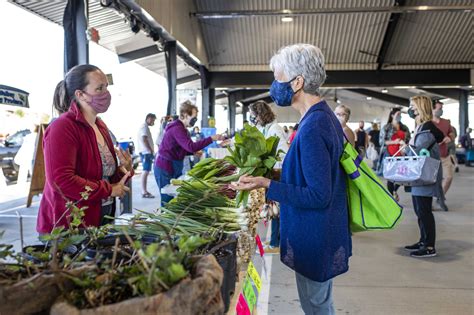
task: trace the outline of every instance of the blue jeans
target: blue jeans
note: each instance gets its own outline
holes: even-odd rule
[[[183,161],[172,160],[173,173],[171,174],[165,170],[162,169],[154,164],[154,173],[155,179],[160,190],[167,185],[170,184],[171,179],[175,179],[182,175]],[[161,206],[167,203],[173,199],[173,196],[165,194],[160,193],[161,197]]]
[[[306,315],[331,315],[335,314],[332,297],[332,279],[325,282],[319,282],[311,280],[296,272],[296,281],[301,307]]]
[[[269,245],[273,247],[279,247],[280,245],[280,219],[278,218],[274,218],[271,222],[271,236]]]

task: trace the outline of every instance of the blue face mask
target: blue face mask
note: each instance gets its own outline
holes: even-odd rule
[[[296,77],[286,82],[280,82],[276,80],[274,80],[271,86],[270,91],[270,96],[273,100],[277,106],[285,107],[287,106],[291,106],[292,99],[296,92],[294,92],[291,86],[291,82],[295,80],[298,77]]]

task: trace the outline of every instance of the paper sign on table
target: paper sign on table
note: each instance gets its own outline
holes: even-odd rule
[[[264,253],[264,250],[263,245],[260,238],[258,234],[256,236],[256,243],[258,247],[260,255],[261,256],[263,257]]]
[[[242,293],[240,293],[238,301],[236,307],[236,314],[239,315],[251,315],[249,308],[245,299]]]
[[[256,287],[258,292],[259,293],[261,289],[261,279],[253,263],[251,262],[249,262],[248,269],[248,273],[249,275]]]
[[[247,304],[250,310],[253,310],[257,302],[257,296],[256,296],[252,285],[248,277],[247,276],[244,283],[243,292],[244,296],[247,302]]]

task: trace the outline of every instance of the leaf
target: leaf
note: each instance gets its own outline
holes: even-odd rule
[[[87,237],[87,235],[82,234],[80,235],[74,235],[70,236],[69,240],[70,240],[72,244],[79,244],[83,242]]]
[[[171,283],[175,283],[176,282],[187,276],[187,271],[185,270],[183,265],[179,263],[172,263],[170,267],[167,270],[169,274],[169,281],[170,279]]]
[[[243,138],[239,133],[235,133],[235,138],[234,136],[235,144],[242,144],[243,142]]]
[[[261,159],[258,157],[252,156],[254,155],[249,155],[247,160],[245,164],[244,162],[244,167],[258,167],[261,162]]]
[[[55,236],[59,236],[64,229],[64,228],[65,227],[62,226],[54,228],[50,234],[54,237]]]
[[[274,166],[277,161],[273,156],[268,157],[265,161],[264,159],[263,163],[268,169],[273,169]]]
[[[275,146],[278,147],[279,139],[278,137],[273,136],[266,139],[266,151],[269,155],[274,156],[276,152],[273,151]]]

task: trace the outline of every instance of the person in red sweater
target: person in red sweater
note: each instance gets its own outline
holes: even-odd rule
[[[133,175],[133,170],[130,155],[124,151],[115,148],[106,125],[97,115],[106,112],[111,102],[111,96],[107,88],[107,78],[100,69],[92,65],[80,65],[71,69],[57,86],[53,103],[55,108],[61,115],[49,125],[45,132],[43,143],[46,179],[43,195],[39,209],[36,230],[41,234],[49,233],[56,227],[62,226],[68,227],[71,219],[66,206],[66,201],[77,202],[78,207],[87,207],[83,221],[83,227],[92,226],[99,226],[106,223],[105,215],[115,216],[115,197],[123,197],[129,188],[125,186],[126,180]],[[86,189],[90,191],[87,200],[83,199],[81,195]],[[120,167],[117,162],[117,155],[120,160]]]

